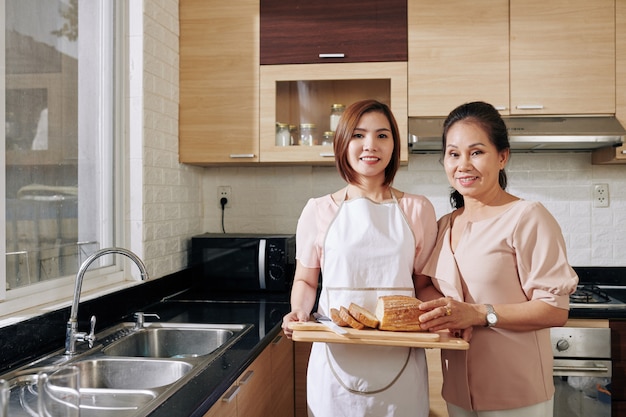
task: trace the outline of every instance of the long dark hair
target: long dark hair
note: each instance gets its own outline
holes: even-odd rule
[[[358,182],[358,175],[350,165],[348,159],[348,147],[349,143],[361,117],[365,114],[371,112],[378,112],[386,116],[389,122],[394,144],[394,148],[391,160],[385,169],[385,174],[384,185],[389,185],[392,183],[400,164],[401,139],[400,134],[396,120],[389,107],[384,103],[371,99],[367,99],[353,103],[347,107],[341,116],[337,126],[334,141],[334,150],[336,166],[341,177],[347,182],[351,184]]]
[[[447,143],[447,135],[450,128],[457,122],[462,121],[474,123],[484,130],[491,142],[499,152],[510,148],[510,146],[506,124],[497,110],[490,104],[479,101],[461,104],[449,113],[443,125],[442,146],[442,159],[445,155]],[[456,189],[452,189],[450,196],[450,202],[453,208],[460,208],[464,206],[464,198]],[[499,171],[499,185],[504,191],[507,186],[507,176],[504,168]]]

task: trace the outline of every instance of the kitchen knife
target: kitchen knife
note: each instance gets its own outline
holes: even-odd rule
[[[342,336],[348,336],[348,331],[340,326],[339,326],[332,321],[332,319],[319,313],[315,312],[313,316],[317,321],[317,322],[322,324],[331,330],[335,333]]]

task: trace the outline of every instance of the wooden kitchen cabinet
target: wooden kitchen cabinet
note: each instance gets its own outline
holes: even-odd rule
[[[281,332],[246,369],[237,380],[211,408],[203,417],[294,417],[294,361],[293,342],[287,338]]]
[[[462,2],[439,4],[421,0],[409,2],[409,116],[445,116],[455,107],[467,101],[484,100],[490,102],[504,114],[615,114],[615,0],[601,0],[592,3],[585,0],[552,0],[548,2],[540,0],[479,0],[469,10]]]
[[[410,116],[445,116],[453,109],[464,102],[480,100],[488,102],[500,109],[508,111],[509,105],[509,46],[508,25],[509,13],[508,0],[476,0],[468,8],[465,0],[451,0],[444,2],[435,2],[427,0],[412,0],[408,6],[409,34],[408,95]]]
[[[240,164],[259,162],[258,138],[259,134],[258,126],[259,34],[259,0],[239,0],[235,2],[212,0],[181,0],[179,8],[180,22],[180,94],[179,117],[179,162],[204,165],[235,163]]]
[[[402,145],[407,143],[407,92],[406,62],[391,62],[375,63],[312,64],[306,65],[263,65],[260,69],[260,155],[261,163],[303,163],[319,165],[334,165],[334,156],[332,146],[315,145],[311,146],[276,146],[276,122],[297,125],[304,123],[313,123],[316,128],[315,142],[319,144],[322,134],[330,129],[330,113],[332,104],[339,103],[348,105],[355,101],[368,98],[373,98],[390,105],[398,124]],[[401,152],[401,162],[408,162],[408,146],[403,146]]]
[[[269,346],[271,354],[271,391],[272,391],[269,416],[276,417],[294,417],[294,352],[294,343],[282,333],[275,338]]]
[[[282,0],[260,0],[260,61],[262,65],[323,63],[330,62],[383,62],[407,60],[407,0],[319,0],[315,1],[299,0],[286,1]]]
[[[306,382],[307,374],[308,362],[312,346],[312,342],[296,342],[294,345],[294,365],[295,387],[295,417],[307,417],[307,386]]]
[[[613,417],[617,417],[626,415],[626,321],[622,320],[610,320],[609,324],[611,331],[611,352],[612,360],[611,401],[611,411]]]

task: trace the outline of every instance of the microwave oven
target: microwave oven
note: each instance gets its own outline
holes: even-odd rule
[[[207,233],[192,237],[191,242],[191,265],[195,282],[204,288],[213,290],[242,292],[249,291],[286,292],[290,291],[295,271],[295,234],[283,234]]]

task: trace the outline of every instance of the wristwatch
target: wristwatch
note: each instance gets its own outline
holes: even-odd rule
[[[490,304],[485,304],[485,306],[487,310],[486,321],[486,326],[484,327],[493,327],[497,324],[498,320],[498,317],[492,305]]]

